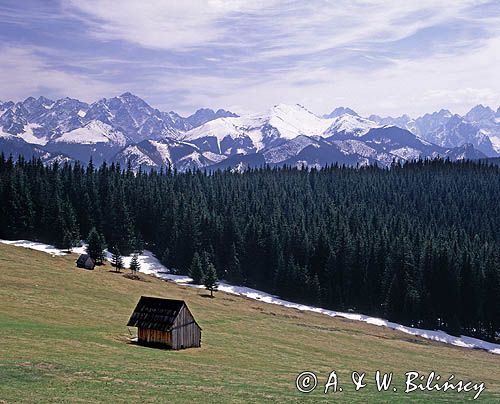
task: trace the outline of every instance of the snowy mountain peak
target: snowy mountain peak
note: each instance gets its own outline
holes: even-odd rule
[[[190,127],[190,128],[194,128],[202,125],[207,122],[211,121],[218,118],[234,117],[238,117],[238,115],[226,110],[220,109],[215,112],[212,109],[206,108],[199,109],[193,114],[186,118],[183,118]]]
[[[495,111],[489,107],[488,106],[484,106],[480,104],[471,109],[468,113],[464,116],[466,120],[473,122],[477,122],[494,119],[495,115]]]
[[[143,99],[135,95],[130,92],[126,92],[122,94],[116,97],[114,97],[128,103],[134,103],[145,104],[149,106]]]
[[[292,105],[284,104],[278,104],[271,109],[267,118],[267,123],[272,127],[277,129],[281,138],[291,139],[299,135],[314,136],[321,135],[328,127],[331,121],[320,118],[299,104]]]
[[[344,114],[346,114],[354,116],[359,116],[355,111],[350,108],[346,107],[337,107],[329,114],[324,115],[323,117],[326,118],[335,118]]]
[[[430,113],[427,113],[421,117],[416,119],[429,118],[437,119],[440,118],[448,118],[452,116],[453,115],[449,110],[445,109],[441,109],[441,110]]]
[[[128,91],[123,93],[118,97],[123,98],[129,98],[138,99],[139,97],[135,95]]]
[[[36,99],[34,97],[30,96],[28,97],[22,102],[25,106],[25,104],[30,104],[36,102]]]
[[[218,109],[215,114],[218,117],[237,117],[240,116],[236,114],[230,111],[229,111],[222,109]]]
[[[468,118],[452,114],[446,109],[415,119],[405,115],[395,118],[371,115],[369,119],[360,116],[350,108],[338,107],[327,117],[319,117],[300,104],[277,104],[261,114],[240,116],[223,109],[202,108],[186,118],[174,112],[162,112],[129,91],[112,98],[103,98],[90,105],[68,97],[54,101],[44,97],[29,97],[21,102],[0,102],[0,131],[4,144],[10,141],[10,149],[3,149],[4,153],[19,154],[26,149],[30,158],[34,147],[51,155],[85,161],[92,155],[95,162],[134,160],[134,165],[157,167],[169,163],[180,169],[195,167],[223,166],[231,167],[242,162],[249,166],[265,164],[300,164],[320,166],[334,162],[345,164],[368,164],[376,161],[387,165],[395,158],[407,159],[434,155],[481,156],[468,147],[456,151],[451,149],[471,142],[477,150],[488,155],[500,155],[500,119],[482,119],[494,113],[489,107],[477,106],[470,111]]]
[[[298,104],[287,104],[281,103],[273,106],[270,110],[269,115],[289,114],[290,113],[301,113],[306,112],[309,114],[315,115],[313,113],[308,110],[303,106],[297,103]]]
[[[40,97],[36,100],[40,103],[45,104],[54,104],[54,101],[47,98],[43,96],[38,96]]]
[[[69,97],[66,97],[58,100],[54,103],[52,108],[60,109],[73,110],[77,111],[82,110],[86,110],[90,106],[86,103]]]
[[[352,135],[356,137],[362,136],[368,132],[372,128],[380,126],[375,122],[368,119],[347,113],[345,113],[334,118],[332,123],[324,133],[331,136],[335,135],[344,137]]]

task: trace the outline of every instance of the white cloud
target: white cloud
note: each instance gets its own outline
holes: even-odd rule
[[[0,50],[0,86],[3,100],[11,99],[16,100],[38,94],[58,96],[70,96],[86,101],[90,101],[116,91],[115,86],[110,83],[90,78],[86,75],[66,72],[52,67],[35,51],[26,47],[2,46]]]
[[[468,11],[472,5],[477,5],[486,1],[468,0],[459,0],[449,4],[432,0],[409,1],[389,0],[382,1],[320,0],[307,2],[299,1],[258,0],[250,2],[243,0],[150,0],[146,2],[138,2],[134,0],[123,0],[118,4],[112,0],[72,0],[62,5],[67,12],[72,12],[88,25],[92,34],[102,40],[122,40],[148,48],[175,50],[198,48],[209,45],[221,45],[229,49],[240,48],[253,48],[258,51],[249,57],[286,57],[309,54],[365,42],[380,43],[402,39],[424,28],[433,26],[456,18],[469,19]]]
[[[118,3],[113,0],[72,0],[68,3],[72,6],[67,11],[75,10],[84,14],[83,19],[90,27],[91,31],[97,38],[105,40],[122,40],[148,48],[157,49],[172,49],[181,50],[187,47],[198,47],[203,44],[215,41],[223,36],[228,28],[218,24],[219,20],[229,14],[235,13],[250,12],[257,10],[273,2],[260,0],[253,2],[247,2],[243,0],[224,1],[220,0],[193,0],[173,1],[151,0],[143,2],[132,0],[123,0]]]
[[[452,7],[447,4],[431,0],[411,1],[403,2],[398,0],[374,1],[358,1],[343,0],[332,2],[321,2],[321,7],[317,7],[318,2],[310,2],[308,7],[301,8],[299,13],[292,13],[285,7],[277,14],[277,18],[273,22],[274,27],[271,32],[275,31],[279,33],[268,49],[264,49],[258,56],[263,57],[285,57],[307,55],[333,49],[370,44],[375,47],[379,44],[395,41],[408,37],[425,28],[434,26],[456,18],[466,18],[466,11],[473,2],[469,1],[456,1]]]
[[[270,106],[281,102],[302,104],[318,114],[329,112],[335,107],[341,105],[353,107],[366,116],[372,113],[397,115],[407,112],[415,116],[443,108],[447,108],[458,113],[464,113],[473,106],[479,103],[488,104],[496,108],[500,105],[500,82],[498,78],[498,67],[500,63],[500,38],[491,38],[481,47],[469,52],[455,55],[445,54],[416,59],[394,60],[383,68],[367,70],[339,67],[312,67],[306,64],[298,66],[294,69],[266,75],[262,77],[246,80],[205,75],[178,77],[172,81],[180,88],[186,90],[188,100],[195,106],[233,106],[252,111],[260,111]],[[173,83],[170,79],[158,81],[159,89],[170,87]]]
[[[101,0],[70,0],[61,4],[58,20],[64,22],[59,31],[56,22],[46,27],[52,36],[67,35],[67,27],[75,23],[74,18],[81,22],[74,48],[54,42],[50,51],[39,52],[32,46],[15,45],[1,48],[0,80],[2,96],[17,99],[47,89],[55,93],[91,100],[129,90],[137,93],[157,107],[187,113],[198,107],[219,107],[243,111],[259,111],[279,102],[300,103],[321,114],[339,105],[351,106],[363,114],[419,114],[444,107],[462,113],[475,103],[499,105],[500,87],[496,71],[500,53],[500,20],[494,9],[485,16],[479,14],[483,1],[469,0],[446,2],[430,0],[409,1],[341,0],[292,1],[197,0],[169,1],[151,0],[146,2]],[[80,67],[93,66],[93,73]],[[53,60],[60,60],[61,64],[54,67]],[[33,10],[27,10],[27,15],[34,15]],[[116,40],[124,42],[108,44]]]

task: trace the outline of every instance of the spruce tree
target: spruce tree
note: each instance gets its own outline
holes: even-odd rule
[[[240,261],[237,253],[235,244],[232,243],[229,255],[229,261],[228,268],[227,272],[230,279],[234,282],[240,284],[242,281],[243,277],[242,275]]]
[[[200,256],[196,251],[193,256],[193,257],[189,271],[189,274],[192,279],[194,284],[203,284],[204,274],[202,263]]]
[[[116,246],[114,246],[111,251],[112,255],[112,265],[115,269],[116,272],[120,272],[123,267],[123,259],[120,252],[119,248]]]
[[[210,291],[211,293],[211,297],[213,297],[213,292],[217,290],[218,288],[218,280],[216,271],[215,266],[211,263],[210,262],[206,270],[203,282],[206,289]]]
[[[74,210],[70,202],[67,199],[61,206],[61,215],[59,219],[59,224],[62,237],[61,244],[60,242],[61,247],[69,251],[78,244],[79,240],[79,234],[78,227]]]
[[[318,278],[317,274],[315,274],[310,282],[309,286],[311,298],[311,302],[315,305],[320,305],[321,303],[321,285]]]
[[[95,228],[92,228],[87,238],[87,242],[88,244],[86,250],[88,255],[98,264],[102,264],[104,257],[104,251],[105,245],[104,247],[103,238],[99,234]]]
[[[130,264],[130,269],[134,274],[139,271],[140,271],[140,264],[137,253],[134,253],[132,256]]]

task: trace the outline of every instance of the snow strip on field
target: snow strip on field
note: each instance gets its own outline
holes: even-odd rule
[[[500,345],[484,341],[476,338],[466,336],[454,337],[443,331],[433,331],[404,326],[399,324],[382,319],[359,314],[339,312],[291,302],[279,298],[273,295],[247,287],[231,285],[220,281],[218,289],[224,292],[242,296],[267,303],[321,314],[333,317],[341,317],[356,321],[361,321],[373,325],[382,326],[416,336],[461,347],[475,349],[482,349],[495,354],[500,354]],[[203,288],[203,286],[191,284],[192,279],[187,276],[171,274],[169,270],[149,251],[145,250],[138,258],[141,266],[140,272],[196,288]],[[28,248],[58,256],[66,255],[65,252],[50,245],[24,240],[9,241],[0,239],[1,243]],[[74,253],[85,253],[85,247],[73,248]],[[123,257],[125,267],[129,267],[131,256]],[[111,254],[106,251],[106,259],[111,261]]]
[[[16,241],[2,240],[0,238],[0,243],[17,246],[19,247],[23,247],[51,254],[51,255],[60,256],[66,255],[67,254],[53,246],[41,243],[24,240],[14,240]]]

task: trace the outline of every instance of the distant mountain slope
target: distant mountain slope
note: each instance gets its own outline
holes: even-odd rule
[[[62,152],[52,153],[36,145],[25,142],[24,140],[11,135],[7,135],[0,133],[0,152],[7,156],[11,155],[15,158],[22,156],[28,159],[33,157],[41,159],[44,163],[50,163],[55,161],[72,160],[67,156],[65,156]]]
[[[205,155],[200,152],[197,147],[190,144],[169,139],[164,140],[145,140],[136,144],[129,145],[122,150],[114,157],[114,161],[121,163],[123,167],[130,162],[132,166],[136,169],[141,166],[146,169],[164,167],[175,167],[181,171],[205,167],[214,164],[220,160],[216,158],[211,158],[209,152]]]
[[[291,140],[299,136],[318,136],[323,134],[332,121],[318,117],[300,105],[292,105],[278,104],[265,113],[243,117],[216,119],[185,133],[183,140],[197,145],[202,150],[228,155],[254,153],[270,147],[275,141],[284,140]]]
[[[320,117],[298,104],[293,105],[279,104],[262,113],[240,116],[230,111],[202,108],[186,118],[173,111],[163,112],[153,107],[136,95],[127,92],[115,97],[103,98],[90,104],[68,97],[54,101],[44,97],[30,97],[20,102],[0,102],[0,126],[3,153],[21,153],[27,157],[43,155],[50,159],[58,156],[86,162],[91,158],[97,163],[104,161],[131,162],[133,168],[156,168],[170,164],[180,170],[210,167],[230,167],[239,169],[257,164],[315,166],[334,163],[354,165],[375,163],[389,165],[394,159],[405,160],[423,157],[446,156],[453,159],[491,157],[500,154],[500,116],[498,111],[479,105],[462,117],[444,110],[413,119],[406,115],[395,118],[372,115],[366,119],[348,107],[337,107],[329,114]]]
[[[473,108],[463,116],[457,114],[453,114],[449,111],[445,109],[413,119],[405,115],[398,118],[394,118],[388,117],[384,118],[373,115],[369,118],[381,124],[392,124],[397,126],[406,128],[423,139],[443,147],[457,147],[467,144],[471,144],[486,155],[491,157],[500,156],[500,107],[496,112],[492,109],[479,104]]]

